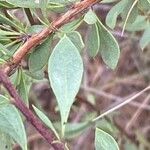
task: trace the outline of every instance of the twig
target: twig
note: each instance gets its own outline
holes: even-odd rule
[[[105,90],[97,89],[92,87],[88,87],[84,88],[85,87],[81,85],[81,89],[82,89],[91,93],[93,93],[99,96],[104,97],[111,100],[115,100],[116,101],[116,105],[121,104],[119,103],[123,102],[129,97],[134,95],[134,93],[128,96],[124,97],[117,96],[110,93],[103,91]],[[128,104],[135,107],[139,107],[137,108],[141,107],[141,103],[134,101],[133,101]],[[143,109],[150,111],[150,107],[145,105],[146,106],[142,106]]]
[[[18,66],[18,65],[28,52],[32,50],[31,49],[42,43],[43,39],[44,40],[59,28],[65,24],[69,22],[73,19],[75,19],[78,15],[79,14],[85,10],[89,7],[102,0],[85,0],[80,2],[79,2],[74,5],[71,9],[62,16],[57,19],[58,20],[53,21],[49,27],[45,29],[41,32],[38,34],[33,35],[29,40],[24,43],[24,45],[19,48],[13,56],[11,60],[6,64],[4,66],[4,72],[8,74]]]
[[[130,98],[129,98],[123,102],[116,106],[114,106],[111,108],[110,108],[102,113],[102,114],[91,121],[96,122],[100,119],[113,112],[119,109],[132,101],[141,95],[145,92],[149,90],[150,90],[150,85],[144,89]]]
[[[8,91],[11,96],[15,100],[11,101],[22,113],[26,118],[37,130],[47,141],[54,149],[59,150],[63,150],[64,148],[63,149],[63,145],[62,143],[58,144],[57,142],[57,144],[53,144],[53,142],[55,139],[55,138],[54,134],[47,129],[40,119],[35,116],[29,108],[28,110],[28,108],[24,103],[22,99],[18,94],[16,90],[12,84],[8,77],[4,72],[4,71],[0,69],[0,81]]]
[[[134,114],[126,126],[126,129],[124,130],[129,131],[131,127],[133,124],[134,123],[135,123],[139,116],[142,112],[143,109],[142,106],[144,106],[149,102],[150,98],[150,93],[145,99],[141,105],[141,108],[140,106],[139,108]]]

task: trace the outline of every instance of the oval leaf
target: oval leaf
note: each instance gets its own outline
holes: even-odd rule
[[[100,41],[100,52],[103,60],[111,69],[115,69],[115,68],[117,65],[119,59],[120,53],[120,51],[119,46],[117,42],[113,36],[99,20],[98,25],[99,29]]]
[[[83,72],[83,63],[80,55],[77,48],[76,47],[67,36],[64,36],[59,42],[54,49],[50,57],[48,67],[48,72],[51,85],[57,99],[60,111],[61,116],[62,130],[62,135],[64,132],[65,124],[66,124],[70,110],[71,107],[73,103],[75,97],[79,89],[82,78]]]
[[[118,145],[113,137],[107,133],[100,129],[96,128],[95,135],[95,149],[98,150],[111,150],[109,149],[114,150],[119,150],[119,149]]]

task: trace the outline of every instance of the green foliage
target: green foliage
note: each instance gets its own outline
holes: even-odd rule
[[[56,96],[60,111],[61,117],[62,130],[62,134],[64,134],[64,129],[69,115],[70,109],[74,101],[74,99],[79,89],[82,77],[83,71],[83,65],[82,60],[77,48],[76,47],[66,35],[64,35],[64,37],[58,42],[53,51],[50,57],[48,67],[48,72],[51,85],[52,88]]]
[[[85,46],[82,38],[79,32],[75,31],[71,31],[73,32],[70,32],[66,34],[68,38],[69,38],[79,51],[81,51]]]
[[[29,106],[29,90],[33,82],[37,80],[44,80],[48,75],[51,86],[56,98],[61,117],[61,128],[59,123],[55,124],[40,110],[34,106],[33,107],[36,114],[47,127],[52,130],[58,139],[59,141],[61,136],[65,139],[69,139],[74,138],[80,135],[88,129],[92,127],[92,123],[85,120],[77,123],[67,123],[72,106],[81,84],[83,73],[83,63],[81,55],[84,48],[92,58],[99,55],[107,66],[112,69],[115,69],[118,63],[120,55],[120,51],[119,46],[114,36],[106,27],[104,22],[98,17],[94,11],[94,7],[91,7],[85,14],[75,17],[69,23],[65,23],[50,36],[45,39],[34,48],[21,63],[22,67],[19,66],[18,72],[14,76],[14,85],[27,106]],[[81,1],[79,0],[2,0],[0,2],[0,64],[2,65],[7,62],[11,61],[13,54],[30,38],[45,29],[53,21],[51,16],[59,16],[59,14],[74,8],[74,4]],[[129,34],[133,32],[132,36],[140,36],[139,45],[143,51],[145,49],[150,45],[150,0],[102,0],[99,4],[103,3],[107,4],[111,3],[111,8],[106,17],[106,25],[111,29],[122,28],[122,33],[127,30]],[[6,149],[6,144],[8,150],[12,148],[13,141],[16,141],[25,150],[27,150],[27,141],[23,122],[17,109],[13,105],[9,103],[9,99],[4,96],[0,95],[0,150]],[[96,150],[117,150],[119,149],[114,139],[107,133],[97,128],[95,132],[95,146]],[[100,126],[103,130],[107,129],[110,134],[112,129],[110,124],[102,123],[101,121]],[[7,91],[2,91],[3,95],[8,95]],[[15,11],[19,11],[19,15],[15,15]],[[87,28],[82,28],[85,23]],[[86,114],[91,121],[90,115]],[[87,36],[85,40],[85,35]]]
[[[95,24],[97,22],[97,18],[93,11],[91,9],[85,14],[84,18],[84,20],[87,24],[91,25],[89,24]]]
[[[15,83],[16,84],[16,88],[18,91],[18,92],[26,104],[28,106],[29,106],[28,95],[29,95],[29,91],[31,84],[32,83],[28,83],[26,79],[28,77],[22,72],[24,71],[20,69],[19,71],[18,69],[18,72]]]
[[[111,69],[115,69],[115,68],[117,65],[120,55],[120,51],[119,46],[117,42],[113,36],[99,20],[98,24],[100,39],[100,52],[103,60]]]
[[[12,105],[8,103],[8,98],[4,97],[5,96],[0,96],[0,101],[3,101],[2,105],[1,103],[0,106],[0,127],[1,131],[7,134],[11,137],[21,146],[23,150],[27,150],[27,140],[25,131],[23,123],[19,113],[17,109]],[[7,104],[5,104],[4,105],[4,101],[7,102]]]
[[[18,7],[31,8],[40,8],[41,6],[41,4],[42,2],[38,0],[21,0],[23,1],[17,0],[5,0],[8,2],[13,5]]]

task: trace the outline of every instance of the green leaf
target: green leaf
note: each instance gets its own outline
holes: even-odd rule
[[[6,0],[6,1],[15,6],[27,8],[40,8],[41,6],[41,0]]]
[[[84,17],[84,21],[88,24],[95,24],[97,21],[97,17],[94,12],[90,9],[85,15]]]
[[[79,27],[83,20],[82,16],[81,18],[75,20],[71,22],[66,24],[62,27],[61,26],[60,31],[62,31],[66,33],[68,33],[75,30]]]
[[[16,87],[18,91],[18,92],[26,104],[28,107],[29,105],[28,97],[30,86],[31,86],[31,82],[29,83],[27,83],[25,79],[26,77],[24,73],[23,74],[23,70],[19,69],[18,71],[18,75],[16,79],[17,80],[16,83],[17,81],[17,86]]]
[[[128,21],[131,14],[135,7],[138,2],[138,0],[134,0],[134,1],[130,7],[129,6],[129,10],[125,19],[125,20],[122,31],[122,36],[126,27],[127,21]]]
[[[130,23],[134,22],[134,21],[138,14],[138,10],[137,5],[135,7],[131,8],[131,7],[135,1],[133,0],[127,0],[127,4],[126,5],[121,13],[122,20],[125,22],[126,18],[128,18],[128,22]],[[127,17],[128,15],[129,13],[129,17]],[[131,11],[130,13],[128,12]]]
[[[22,120],[18,111],[13,105],[9,104],[3,104],[5,105],[1,105],[0,110],[0,127],[1,131],[7,134],[11,137],[21,146],[23,150],[27,150],[27,140],[25,131],[24,126]],[[1,97],[0,98],[0,102],[2,98],[3,101],[4,99],[4,97]],[[9,100],[5,97],[5,100],[7,101]]]
[[[50,37],[42,43],[42,44],[35,48],[35,49],[31,54],[29,58],[29,68],[30,72],[36,72],[40,70],[47,64],[49,56],[50,56],[50,52],[52,41],[53,36],[52,38],[52,36]]]
[[[150,42],[150,27],[148,28],[144,31],[144,35],[143,33],[141,40],[140,38],[140,46],[143,50]]]
[[[122,13],[124,9],[128,4],[129,0],[121,0],[121,1],[116,4],[116,5],[111,8],[106,17],[106,24],[112,29],[114,29],[115,26],[117,21],[117,17],[121,14],[121,11]]]
[[[0,131],[0,150],[12,150],[12,144],[13,142],[9,135],[6,134]]]
[[[0,94],[0,107],[4,105],[4,104],[8,104],[9,102],[9,100],[4,96]]]
[[[27,71],[26,74],[30,77],[36,80],[43,80],[45,76],[44,69],[42,69],[36,72],[31,72]]]
[[[66,126],[65,135],[64,139],[71,139],[75,138],[79,136],[83,133],[89,128],[92,126],[89,122],[82,122],[78,123],[67,123]],[[61,132],[60,129],[61,131],[60,123],[56,123],[54,124],[56,129],[60,132]]]
[[[58,139],[60,139],[59,135],[55,129],[55,128],[49,118],[41,111],[33,105],[32,105],[34,110],[40,119],[52,130]]]
[[[31,27],[27,28],[27,33],[32,34],[38,33],[42,31],[45,27],[44,25],[32,25],[34,26],[29,26]]]
[[[112,136],[100,129],[96,128],[95,135],[95,149],[98,150],[111,150],[109,149],[114,150],[119,150],[119,148],[115,140]]]
[[[99,32],[97,24],[93,24],[89,30],[88,39],[87,44],[87,48],[88,52],[91,57],[95,57],[97,54],[99,50],[100,46],[100,39]]]
[[[59,107],[61,116],[62,130],[62,135],[64,134],[65,126],[66,123],[69,115],[70,109],[74,101],[74,99],[79,89],[81,83],[83,72],[83,64],[82,59],[76,47],[67,36],[64,36],[58,43],[55,47],[50,57],[48,67],[48,72],[51,85],[52,88],[57,99],[57,100]]]
[[[16,24],[12,21],[6,17],[2,14],[0,14],[0,23],[8,25],[14,27],[18,29],[18,28],[21,29],[16,25],[18,24]]]
[[[7,49],[4,45],[0,43],[0,57],[2,57],[2,55],[10,55],[9,51]]]
[[[5,0],[1,1],[0,2],[0,7],[4,8],[2,7],[7,8],[13,8],[13,5],[9,4],[10,3],[5,2]]]
[[[12,36],[10,35],[17,36],[21,34],[17,32],[13,32],[2,30],[0,28],[0,35],[3,35]]]
[[[71,31],[73,32],[67,33],[67,35],[68,37],[76,47],[80,52],[84,47],[85,46],[82,38],[79,32],[75,31]]]
[[[126,30],[134,32],[136,31],[140,31],[148,28],[149,26],[149,21],[147,21],[147,17],[145,16],[138,15],[133,23],[127,23],[126,28]]]
[[[99,19],[98,25],[100,38],[100,52],[103,60],[111,69],[115,69],[115,68],[117,65],[120,55],[120,51],[119,46],[117,42],[113,36],[100,21]]]
[[[138,2],[138,6],[141,10],[142,8],[142,11],[149,11],[150,9],[150,0],[139,0]]]

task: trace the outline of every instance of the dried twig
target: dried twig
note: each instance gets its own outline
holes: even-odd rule
[[[134,123],[136,123],[136,122],[138,118],[142,112],[143,108],[143,106],[147,105],[148,101],[149,103],[150,97],[150,93],[144,100],[142,104],[141,103],[141,108],[140,106],[138,110],[137,108],[137,110],[132,117],[126,126],[126,131],[129,131]]]

